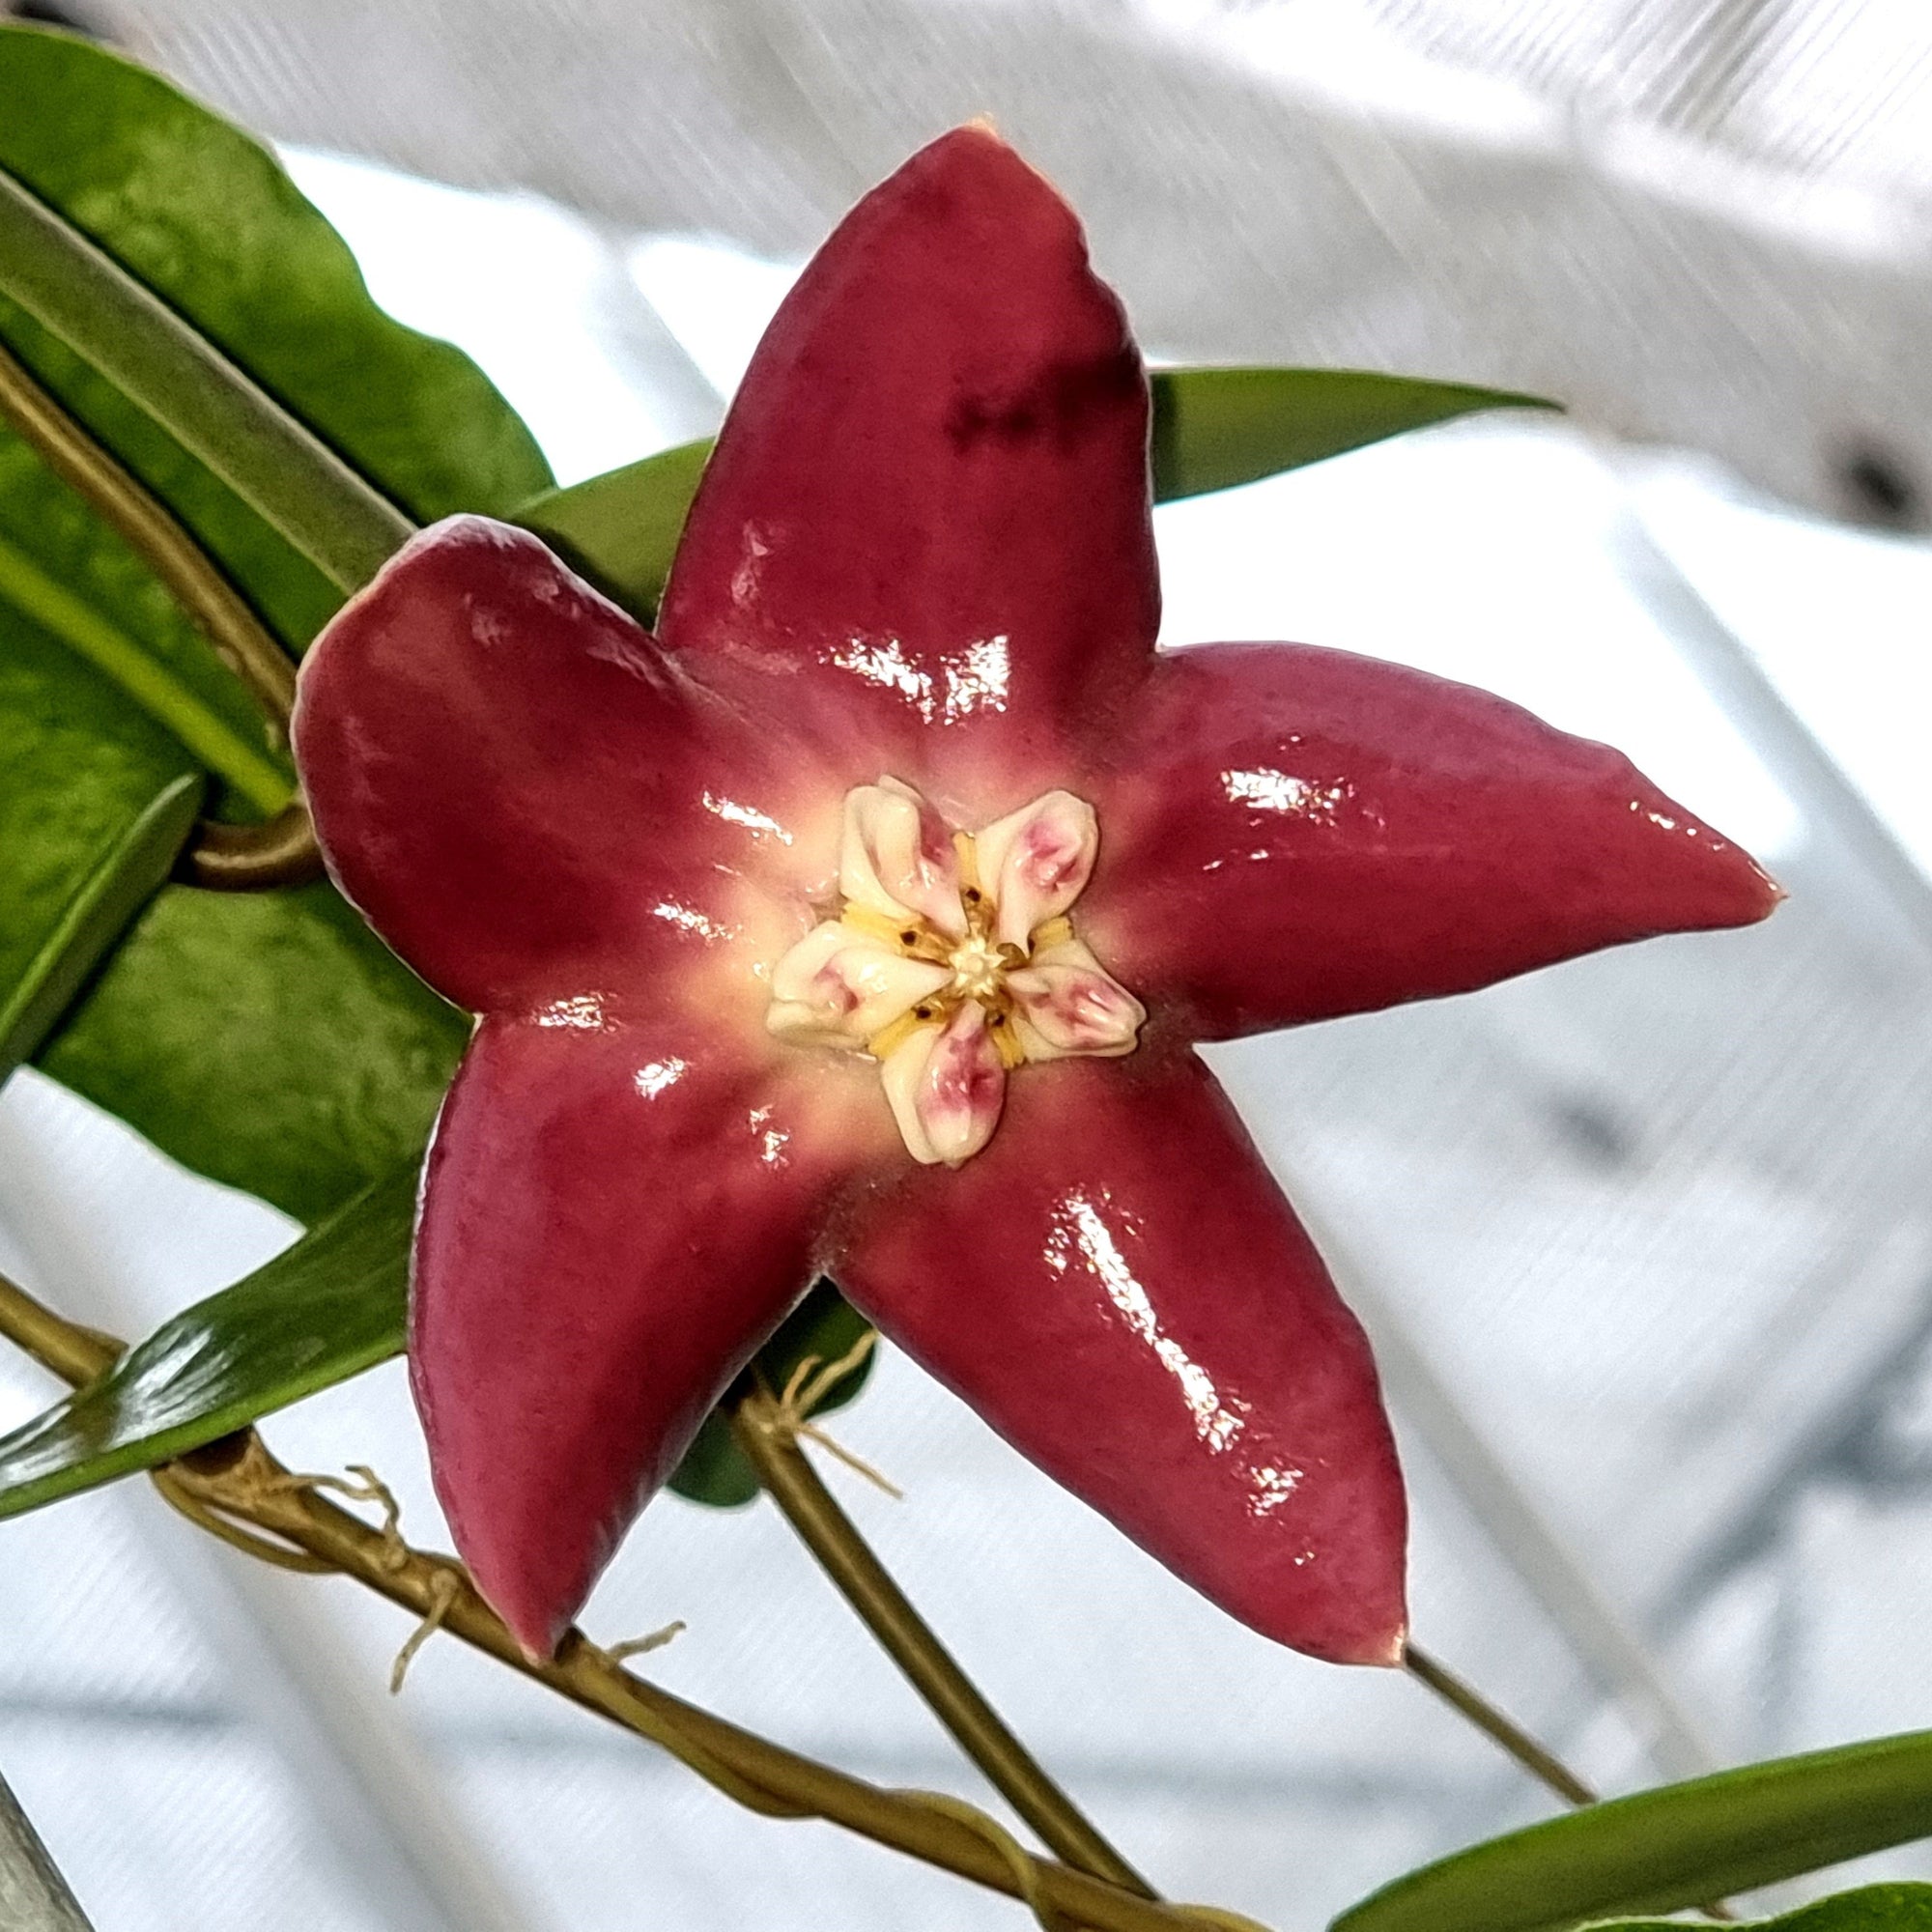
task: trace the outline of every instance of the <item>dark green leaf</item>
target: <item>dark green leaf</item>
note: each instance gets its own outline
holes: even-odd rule
[[[1360,371],[1267,368],[1205,368],[1161,371],[1154,374],[1151,453],[1155,500],[1164,501],[1237,486],[1467,413],[1502,408],[1552,409],[1559,406],[1531,396],[1461,384]]]
[[[1822,1868],[1932,1834],[1932,1732],[1920,1732],[1750,1766],[1599,1804],[1471,1848],[1398,1879],[1335,1919],[1331,1932],[1551,1932],[1617,1915],[1672,1912]]]
[[[796,1367],[809,1356],[827,1366],[841,1361],[869,1330],[869,1323],[846,1302],[830,1280],[820,1280],[772,1337],[757,1357],[757,1370],[774,1389],[781,1393]],[[761,1492],[758,1479],[733,1439],[729,1424],[721,1410],[713,1410],[668,1483],[673,1491],[691,1500],[718,1507],[748,1503]],[[874,1355],[868,1354],[815,1406],[814,1415],[829,1413],[855,1399],[868,1378]]]
[[[347,245],[299,193],[268,148],[141,68],[68,35],[16,25],[0,29],[0,164],[150,289],[419,523],[465,508],[500,514],[552,482],[528,431],[464,353],[395,324],[373,304]],[[8,304],[0,304],[0,331],[119,457],[192,527],[293,644],[304,643],[339,601],[310,565],[148,419]]]
[[[375,1184],[252,1276],[175,1317],[121,1359],[109,1373],[0,1440],[0,1516],[14,1515],[170,1459],[398,1353],[403,1346],[408,1239],[416,1184],[413,1166]]]
[[[130,921],[166,878],[197,821],[205,785],[197,775],[185,774],[170,781],[80,879],[24,968],[0,996],[0,1081],[33,1054],[88,978],[122,936]]]
[[[1152,477],[1155,501],[1166,501],[1243,484],[1463,414],[1501,408],[1558,408],[1537,397],[1461,384],[1354,371],[1246,368],[1166,370],[1152,376]],[[702,439],[533,499],[515,512],[513,519],[541,536],[609,595],[647,623],[655,610],[711,444]]]
[[[329,444],[420,520],[466,508],[500,514],[551,481],[527,431],[466,355],[395,324],[370,300],[349,251],[261,144],[121,58],[55,33],[0,26],[0,162],[195,326]],[[187,1163],[311,1219],[418,1150],[468,1027],[401,966],[329,888],[246,899],[169,887],[138,922],[121,952],[45,1049],[43,1065]],[[43,935],[78,878],[165,781],[199,762],[160,722],[178,693],[277,759],[248,700],[135,559],[19,443],[0,440],[0,534],[145,655],[167,680],[163,704],[134,701],[100,660],[85,664],[57,629],[0,594],[0,745],[10,778],[0,817],[0,964],[18,972],[14,934]],[[305,643],[338,600],[312,566],[139,410],[11,306],[0,302],[0,332],[78,417],[186,524],[293,648]]]
[[[1932,1884],[1900,1883],[1875,1885],[1829,1897],[1775,1918],[1749,1921],[1764,1932],[1932,1932]],[[1684,1932],[1684,1920],[1617,1920],[1593,1928],[1593,1932]]]

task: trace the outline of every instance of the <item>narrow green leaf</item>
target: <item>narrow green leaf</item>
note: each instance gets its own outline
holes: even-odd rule
[[[1749,1921],[1763,1932],[1932,1932],[1932,1885],[1902,1882],[1875,1885],[1831,1896],[1775,1918]],[[1685,1932],[1685,1921],[1648,1918],[1619,1920],[1593,1927],[1591,1932]]]
[[[0,1440],[0,1517],[14,1515],[173,1458],[398,1353],[403,1347],[407,1260],[416,1180],[413,1166],[376,1183],[255,1273],[170,1320],[95,1381]]]
[[[266,816],[280,810],[294,793],[293,781],[258,746],[234,728],[164,666],[81,598],[40,568],[25,553],[0,536],[0,599],[5,599],[117,684],[137,704],[176,736],[204,765],[230,783]]]
[[[830,1280],[821,1279],[771,1338],[757,1357],[757,1370],[774,1388],[781,1392],[798,1364],[810,1355],[826,1366],[843,1359],[869,1330],[869,1322],[846,1302]],[[712,1411],[669,1481],[670,1490],[693,1501],[724,1508],[753,1501],[761,1492],[757,1476],[737,1446],[723,1411]],[[876,1354],[875,1350],[828,1393],[812,1412],[823,1415],[843,1406],[857,1396],[867,1379]]]
[[[1526,394],[1355,370],[1258,368],[1183,368],[1154,373],[1151,454],[1155,500],[1166,501],[1237,486],[1467,413],[1504,408],[1554,409],[1560,406]]]
[[[1932,1732],[1918,1732],[1747,1767],[1603,1803],[1470,1848],[1396,1880],[1336,1918],[1330,1932],[1551,1932],[1617,1915],[1668,1913],[1797,1876],[1932,1834]]]
[[[548,542],[559,554],[642,621],[649,623],[660,600],[675,549],[712,444],[708,438],[680,445],[573,486],[545,493],[516,510],[515,521]]]
[[[25,968],[0,997],[0,1082],[33,1054],[83,984],[121,937],[132,918],[162,884],[197,822],[205,785],[198,776],[187,774],[171,781],[82,879]]]
[[[209,342],[9,172],[0,168],[0,289],[170,433],[343,591],[352,592],[369,582],[413,529],[412,522]]]
[[[1156,371],[1152,378],[1152,495],[1160,502],[1243,484],[1463,414],[1501,408],[1555,409],[1557,405],[1525,394],[1367,372],[1260,368]],[[651,620],[712,443],[702,439],[532,499],[514,512],[514,520],[546,539],[577,569],[643,622]]]

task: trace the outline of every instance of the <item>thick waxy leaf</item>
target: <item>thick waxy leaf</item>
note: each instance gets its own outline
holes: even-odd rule
[[[1897,1883],[1872,1886],[1831,1896],[1778,1917],[1750,1921],[1764,1932],[1932,1932],[1932,1884]],[[1591,1932],[1681,1932],[1685,1921],[1649,1918],[1605,1921]]]
[[[1932,1732],[1920,1732],[1765,1763],[1596,1804],[1471,1848],[1400,1878],[1336,1918],[1330,1932],[1549,1932],[1619,1915],[1670,1912],[1770,1884],[1932,1834]]]
[[[261,145],[142,70],[69,37],[0,27],[0,162],[186,318],[393,499],[425,520],[461,508],[504,509],[549,483],[546,467],[523,425],[466,355],[396,325],[370,301],[349,251]],[[243,900],[169,887],[138,922],[120,954],[44,1050],[46,1067],[191,1165],[312,1219],[419,1148],[468,1028],[399,965],[328,887]],[[189,751],[179,724],[192,713],[279,766],[250,702],[132,555],[17,442],[0,439],[0,535],[146,660],[117,679],[110,653],[86,661],[49,610],[24,614],[0,573],[0,732],[9,777],[0,842],[0,963],[17,973],[86,868],[167,780],[210,759],[208,734]],[[312,566],[138,410],[13,308],[0,302],[0,332],[76,415],[187,525],[291,645],[303,644],[338,601]]]
[[[372,1186],[245,1280],[177,1315],[97,1380],[0,1440],[0,1516],[13,1515],[170,1459],[399,1352],[403,1345],[406,1260],[415,1186],[414,1165]]]
[[[91,973],[118,941],[136,913],[162,884],[197,821],[204,786],[197,775],[186,774],[170,781],[80,879],[35,952],[0,998],[0,1080],[32,1055]]]
[[[1544,399],[1468,385],[1364,372],[1267,368],[1162,370],[1152,376],[1153,497],[1159,502],[1234,487],[1463,414],[1503,408],[1557,409]],[[515,513],[515,520],[541,536],[615,600],[646,622],[653,614],[712,442],[703,439],[530,500]]]
[[[1461,415],[1503,408],[1557,409],[1561,406],[1538,397],[1462,384],[1361,371],[1251,367],[1171,370],[1154,373],[1151,454],[1155,501],[1180,498],[1244,484]]]
[[[655,613],[684,523],[713,443],[708,438],[682,444],[564,489],[552,491],[531,499],[516,511],[514,520],[542,538],[568,562],[642,621],[648,622]]]

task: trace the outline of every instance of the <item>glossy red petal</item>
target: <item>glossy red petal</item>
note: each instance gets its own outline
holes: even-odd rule
[[[989,130],[975,125],[938,139],[856,205],[809,266],[768,328],[728,414],[691,514],[664,599],[659,631],[669,649],[712,661],[704,676],[728,678],[720,655],[771,673],[794,729],[807,721],[855,746],[854,782],[888,771],[918,782],[967,741],[1004,760],[1050,764],[1061,727],[1133,681],[1153,646],[1159,604],[1149,512],[1147,381],[1117,299],[1092,273],[1077,218],[1051,186]]]
[[[709,1407],[810,1279],[816,1207],[838,1171],[798,1104],[758,1077],[735,1043],[656,1022],[636,1024],[583,1008],[554,1025],[485,1020],[458,1074],[431,1145],[414,1257],[410,1363],[438,1489],[460,1551],[481,1590],[533,1656],[550,1653],[644,1500],[669,1474]]]
[[[1329,1661],[1394,1663],[1404,1635],[1404,1491],[1367,1342],[1210,1073],[1189,1053],[1109,1063],[1065,1060],[1012,1079],[1006,1117],[987,1148],[956,1172],[925,1172],[874,1208],[848,1237],[837,1269],[847,1293],[899,1345],[974,1406],[1009,1441],[1218,1605],[1264,1634]]]
[[[1495,696],[1395,665],[1293,644],[1214,644],[1164,656],[1135,707],[1128,728],[1100,750],[1109,771],[1095,781],[1103,837],[1094,883],[1078,907],[1078,925],[1109,971],[1151,1007],[1170,1006],[1193,1038],[1229,1037],[1470,989],[1599,948],[1668,932],[1747,924],[1766,916],[1781,895],[1751,859],[1656,789],[1615,750],[1561,732]]]
[[[440,992],[473,1010],[505,1007],[552,986],[629,984],[676,936],[653,912],[667,879],[698,869],[702,845],[720,827],[695,809],[701,784],[689,695],[646,633],[567,570],[534,536],[482,518],[445,521],[416,537],[329,624],[301,669],[293,741],[321,844],[337,880],[391,946]]]

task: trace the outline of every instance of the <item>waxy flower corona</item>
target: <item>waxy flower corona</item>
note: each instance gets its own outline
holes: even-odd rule
[[[767,1025],[779,1037],[867,1052],[881,1062],[884,1089],[907,1150],[919,1162],[956,1165],[982,1149],[999,1122],[1008,1071],[1028,1063],[1079,1055],[1119,1056],[1132,1051],[1146,1011],[1076,938],[1069,913],[1094,867],[1098,830],[1092,807],[1065,792],[1048,794],[976,834],[947,830],[916,791],[889,777],[847,795],[840,851],[841,913],[816,926],[778,962]]]
[[[440,1494],[474,1579],[533,1655],[555,1645],[636,1512],[674,1467],[706,1413],[819,1270],[1011,1443],[1226,1609],[1274,1638],[1334,1661],[1396,1662],[1405,1640],[1405,1493],[1366,1341],[1194,1044],[1465,990],[1608,944],[1762,919],[1777,893],[1753,864],[1604,747],[1567,736],[1488,694],[1343,653],[1267,642],[1158,651],[1145,369],[1066,205],[993,133],[975,126],[934,142],[859,204],[807,269],[769,328],[719,437],[649,634],[520,529],[463,517],[422,532],[332,622],[302,667],[294,742],[321,843],[341,888],[428,982],[479,1018],[428,1152],[412,1264],[411,1369]]]

